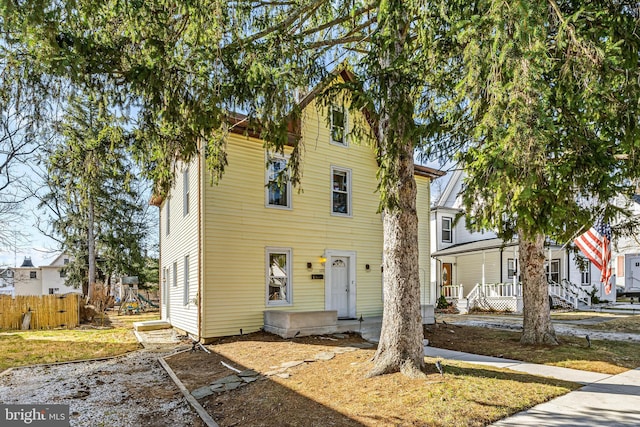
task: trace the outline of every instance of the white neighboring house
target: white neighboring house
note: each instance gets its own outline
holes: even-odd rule
[[[635,296],[640,296],[640,237],[635,235],[620,238],[614,243],[612,251],[612,273],[616,278],[616,284],[619,292],[623,292]],[[616,206],[628,209],[634,217],[640,216],[640,195],[636,195],[631,199],[621,196],[615,199]]]
[[[504,242],[493,232],[472,232],[467,229],[465,214],[460,195],[463,188],[464,171],[459,169],[453,172],[449,181],[440,196],[431,208],[430,224],[431,228],[431,277],[432,289],[438,289],[438,295],[455,298],[467,298],[477,285],[486,285],[503,284],[498,292],[501,296],[506,292],[514,295],[518,293],[516,286],[519,282],[518,263],[519,252],[517,238],[509,242]],[[552,242],[547,247],[545,266],[550,283],[573,283],[583,298],[595,287],[597,296],[602,300],[615,301],[615,291],[607,295],[599,282],[600,271],[585,258],[583,265],[588,266],[582,271],[575,260],[583,255],[573,253],[563,245]],[[505,291],[504,285],[514,285]],[[550,295],[554,293],[550,285]],[[557,290],[561,294],[565,291]]]
[[[22,265],[13,269],[14,271],[14,279],[15,295],[42,295],[53,294],[82,293],[82,289],[65,285],[65,274],[63,267],[69,263],[69,256],[63,253],[54,259],[52,263],[46,266],[38,267],[34,266],[30,258],[26,257]]]

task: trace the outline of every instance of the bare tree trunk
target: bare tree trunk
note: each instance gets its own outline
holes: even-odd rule
[[[539,234],[529,241],[520,234],[519,246],[520,260],[523,288],[523,301],[524,307],[523,332],[520,342],[524,344],[558,344],[553,326],[551,322],[548,288],[544,267],[544,235]]]
[[[89,301],[94,300],[96,271],[95,243],[94,226],[94,206],[93,201],[89,196],[88,217],[87,231],[88,257],[88,294],[87,294]]]
[[[420,299],[418,239],[418,221],[416,209],[416,185],[413,173],[413,146],[407,142],[403,148],[405,155],[400,155],[397,181],[399,207],[394,209],[386,208],[384,212],[384,260],[383,264],[384,302],[383,320],[380,341],[374,359],[374,366],[368,377],[389,373],[399,372],[411,377],[423,376],[424,360],[424,350],[422,344],[423,333],[420,306]]]
[[[424,352],[422,344],[423,334],[420,307],[419,260],[418,247],[418,221],[416,207],[416,184],[414,176],[414,106],[406,82],[413,77],[406,70],[396,64],[405,62],[410,52],[406,52],[410,35],[410,20],[407,14],[407,9],[401,0],[391,0],[380,4],[379,15],[379,30],[372,40],[379,53],[373,62],[379,67],[374,84],[381,92],[380,112],[377,127],[377,153],[380,166],[381,194],[384,211],[383,318],[380,341],[374,359],[374,365],[368,376],[399,372],[410,377],[424,377]]]

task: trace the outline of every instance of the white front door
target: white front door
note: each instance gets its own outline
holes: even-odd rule
[[[349,257],[332,256],[330,259],[331,265],[331,305],[333,310],[337,310],[337,314],[339,318],[344,318],[349,317],[349,283]]]

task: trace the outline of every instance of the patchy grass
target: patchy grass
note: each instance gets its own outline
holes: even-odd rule
[[[640,315],[627,316],[615,315],[612,319],[605,322],[592,325],[584,325],[585,329],[592,329],[612,332],[631,333],[636,333],[640,334]]]
[[[111,311],[104,320],[96,319],[97,326],[91,325],[84,325],[76,329],[70,330],[63,329],[32,331],[0,331],[0,372],[8,368],[36,364],[73,361],[113,356],[122,354],[141,348],[132,331],[132,324],[136,321],[159,319],[158,313],[146,313],[136,316],[119,316]],[[112,326],[100,326],[103,324]]]
[[[410,379],[400,374],[395,374],[366,378],[375,349],[360,349],[356,351],[339,354],[329,361],[307,362],[287,370],[288,377],[269,376],[234,391],[204,398],[200,401],[220,426],[248,425],[263,426],[281,426],[336,425],[341,426],[434,425],[449,425],[482,426],[576,389],[576,384],[488,367],[447,361],[443,377],[435,369],[435,359],[426,358],[427,379]],[[185,352],[168,358],[168,362],[190,391],[234,373],[222,365],[221,360],[239,369],[254,369],[263,375],[286,362],[298,360],[312,360],[315,354],[363,341],[357,336],[332,341],[318,337],[309,337],[286,340],[264,333],[257,333],[242,337],[228,338],[208,347],[213,354]]]
[[[108,311],[107,314],[109,321],[111,325],[119,327],[123,327],[133,329],[133,323],[138,322],[154,320],[160,320],[160,314],[158,310],[153,311],[145,312],[139,314],[129,315],[124,314],[122,315],[118,315],[117,311]]]
[[[425,326],[425,338],[429,339],[431,346],[473,353],[519,360],[529,362],[611,374],[617,374],[640,366],[640,345],[631,342],[592,340],[591,348],[587,346],[587,342],[584,338],[568,336],[559,336],[560,346],[520,346],[519,341],[521,333],[480,327],[438,324]]]

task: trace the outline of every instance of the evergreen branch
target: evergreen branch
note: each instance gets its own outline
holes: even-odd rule
[[[562,25],[562,26],[566,28],[570,39],[575,47],[582,51],[585,57],[589,59],[594,65],[599,65],[602,61],[602,56],[591,46],[579,40],[576,34],[574,26],[569,23],[564,17],[562,12],[559,6],[555,0],[548,0],[548,1],[556,16]]]
[[[370,11],[375,8],[375,4],[373,3],[368,6],[355,10],[353,13],[346,16],[342,16],[328,22],[317,27],[308,29],[300,34],[302,37],[317,33],[324,30],[328,28],[334,28],[342,23],[360,16]],[[366,21],[369,23],[376,22],[377,20],[377,16],[375,16]]]
[[[277,31],[283,31],[291,26],[303,15],[309,11],[318,9],[324,2],[324,0],[317,0],[309,4],[299,9],[300,10],[291,11],[288,18],[252,35],[237,42],[229,44],[226,48],[231,49],[236,47],[240,44],[249,44]]]

